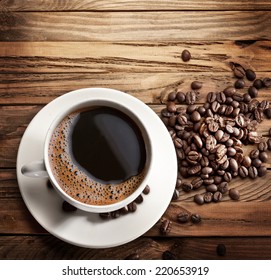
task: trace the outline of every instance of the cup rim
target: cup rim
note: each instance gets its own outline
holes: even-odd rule
[[[46,134],[44,146],[44,163],[49,176],[49,178],[53,186],[62,198],[77,208],[88,212],[97,213],[112,212],[126,206],[137,198],[141,194],[148,182],[152,165],[152,151],[151,138],[145,123],[140,117],[140,112],[135,111],[127,105],[127,100],[131,99],[130,105],[134,102],[138,102],[146,105],[138,99],[126,93],[106,88],[87,88],[76,91],[86,91],[86,94],[90,94],[85,99],[73,104],[66,108],[62,109],[60,113],[53,120]],[[141,183],[131,195],[115,203],[102,205],[87,204],[75,199],[66,193],[60,186],[54,176],[49,161],[48,150],[51,137],[54,130],[61,121],[69,114],[78,110],[91,107],[92,106],[105,106],[114,108],[126,114],[134,121],[140,129],[144,139],[147,157],[145,165],[146,171],[143,179]],[[92,95],[98,90],[99,95]],[[125,96],[124,101],[120,98]]]

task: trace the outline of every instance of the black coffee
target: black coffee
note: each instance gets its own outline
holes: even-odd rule
[[[55,177],[64,191],[74,198],[85,203],[97,205],[102,205],[111,204],[125,198],[135,191],[142,181],[144,177],[144,171],[146,160],[146,153],[144,141],[141,131],[132,119],[125,114],[115,109],[107,107],[98,107],[73,113],[66,117],[57,127],[52,135],[49,147],[49,155],[51,167]]]

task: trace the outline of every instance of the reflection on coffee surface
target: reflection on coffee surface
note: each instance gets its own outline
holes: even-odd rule
[[[146,153],[144,141],[142,134],[139,128],[131,118],[118,110],[108,107],[95,107],[87,110],[79,111],[72,113],[62,120],[52,134],[49,146],[49,155],[50,165],[56,180],[63,190],[73,198],[84,203],[95,205],[105,205],[114,203],[124,199],[136,190],[144,178],[145,173]]]

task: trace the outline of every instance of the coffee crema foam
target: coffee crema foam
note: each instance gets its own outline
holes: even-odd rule
[[[131,177],[122,183],[116,184],[104,184],[96,181],[86,174],[87,173],[74,163],[70,155],[68,139],[73,120],[81,112],[75,112],[64,118],[56,128],[53,133],[50,140],[48,153],[50,166],[54,176],[60,187],[71,197],[83,203],[94,205],[107,205],[115,203],[124,199],[131,195],[136,190],[143,180],[145,175],[145,167],[141,173]]]

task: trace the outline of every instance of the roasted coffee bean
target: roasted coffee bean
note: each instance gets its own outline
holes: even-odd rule
[[[265,114],[268,119],[271,119],[271,108],[269,108],[265,110]]]
[[[166,250],[166,251],[162,253],[162,259],[165,260],[177,260],[177,256],[168,250]]]
[[[224,132],[223,131],[219,129],[219,131],[218,129],[215,133],[215,137],[217,141],[220,141],[222,138],[224,134]]]
[[[239,78],[243,78],[246,74],[245,70],[242,68],[244,67],[238,66],[234,68],[233,72],[235,76],[235,77]]]
[[[232,147],[228,147],[227,151],[227,155],[231,157],[235,156],[236,154],[236,150]]]
[[[186,167],[179,167],[179,171],[182,177],[185,178],[189,177],[188,170],[188,168]]]
[[[231,199],[235,200],[239,200],[240,196],[240,194],[238,190],[234,188],[233,188],[229,190],[229,195]]]
[[[168,112],[172,113],[176,112],[176,104],[173,102],[168,102],[167,104],[167,108]]]
[[[138,253],[133,253],[131,254],[126,257],[125,256],[125,260],[139,260],[140,257]]]
[[[201,166],[204,167],[209,166],[209,160],[207,156],[203,156],[200,161]]]
[[[178,123],[181,125],[186,125],[188,121],[187,122],[187,117],[184,115],[179,114],[177,118]]]
[[[187,155],[188,160],[191,161],[198,161],[199,159],[199,153],[195,151],[190,151]]]
[[[224,244],[218,244],[216,248],[216,252],[218,256],[225,256],[226,254],[226,248]]]
[[[175,126],[177,117],[176,115],[174,115],[170,116],[170,118],[168,120],[168,126],[173,127]]]
[[[229,183],[232,179],[232,176],[230,172],[225,172],[225,173],[223,177],[224,180]]]
[[[228,139],[225,143],[225,144],[227,147],[231,147],[234,143],[232,139]],[[233,129],[234,131],[234,128]]]
[[[256,79],[253,84],[254,87],[259,90],[260,89],[264,86],[263,81],[260,79]]]
[[[194,122],[199,122],[201,120],[201,116],[199,112],[198,111],[194,111],[191,115],[191,121]]]
[[[179,176],[180,176],[182,175],[178,174],[178,177],[176,181],[176,185],[175,188],[179,190],[180,189],[181,189],[182,180]],[[144,191],[143,192],[144,194]]]
[[[251,158],[248,156],[244,156],[243,158],[242,165],[247,168],[251,166]]]
[[[177,101],[180,103],[184,103],[186,98],[185,93],[181,91],[178,91],[176,95]]]
[[[173,195],[172,198],[173,201],[179,200],[178,199],[180,195],[179,191],[176,189],[174,189]],[[136,200],[135,201],[136,203]],[[143,200],[142,201],[143,203]]]
[[[175,147],[178,148],[182,148],[183,146],[183,140],[177,137],[177,139],[176,137],[173,141]]]
[[[239,169],[238,174],[239,172],[239,176],[242,178],[244,178],[248,177],[248,169],[244,166],[240,166]]]
[[[121,211],[118,210],[110,212],[110,216],[112,219],[116,219],[120,217],[120,212]]]
[[[213,200],[214,202],[218,202],[222,200],[223,194],[220,192],[218,191],[214,193],[213,196]]]
[[[202,139],[201,139],[199,135],[195,134],[197,135],[194,135],[193,140],[194,138],[194,143],[195,143],[197,147],[201,149],[203,145]]]
[[[194,90],[197,90],[202,88],[202,82],[197,81],[193,81],[191,84],[191,88]]]
[[[208,124],[208,128],[210,132],[216,132],[219,128],[219,124],[216,122],[212,122]]]
[[[201,165],[199,164],[197,164],[188,169],[188,174],[191,175],[195,175],[201,171]]]
[[[134,201],[135,203],[140,204],[142,203],[144,199],[142,195],[140,194]]]
[[[217,95],[216,100],[221,104],[225,103],[226,101],[226,96],[224,92],[222,91],[220,92],[218,92]]]
[[[229,161],[227,160],[222,164],[220,165],[220,169],[225,170],[229,167]]]
[[[137,210],[137,206],[135,202],[132,202],[127,205],[128,207],[129,212],[135,212]]]
[[[240,127],[245,127],[246,125],[245,119],[244,115],[240,114],[235,118],[235,120],[236,124]]]
[[[144,194],[146,195],[150,193],[151,189],[148,184],[144,189],[143,191],[143,195]]]
[[[206,110],[203,106],[200,106],[198,107],[198,111],[202,117],[203,115],[204,117]]]
[[[211,108],[214,113],[218,112],[220,105],[221,104],[217,101],[215,101],[211,104]]]
[[[223,176],[225,174],[225,170],[224,170],[218,169],[220,170],[216,170],[217,175],[219,176]]]
[[[194,202],[198,204],[199,205],[203,205],[204,203],[204,196],[201,194],[196,194],[194,197]]]
[[[226,111],[227,107],[227,105],[223,104],[219,107],[217,114],[218,113],[220,115],[224,115]]]
[[[265,152],[260,152],[259,157],[259,159],[263,162],[267,162],[268,158],[268,154]]]
[[[217,94],[214,92],[209,92],[207,95],[207,100],[210,104],[214,102],[215,100],[216,102]]]
[[[176,98],[177,93],[174,91],[173,91],[169,93],[168,96],[168,101],[174,101]]]
[[[254,179],[258,176],[258,172],[256,167],[254,166],[250,166],[248,170],[248,174],[250,178]]]
[[[263,117],[263,111],[261,109],[257,108],[256,110],[255,108],[254,114],[255,120],[259,123],[262,121]]]
[[[228,183],[227,182],[224,182],[220,183],[218,187],[218,191],[222,193],[223,194],[227,193],[228,189]]]
[[[265,78],[264,77],[263,82],[264,87],[268,87],[267,88],[271,87],[271,78]]]
[[[229,165],[232,172],[237,172],[238,170],[238,165],[237,161],[233,158],[230,158],[229,161]]]
[[[206,186],[206,190],[209,192],[212,192],[213,193],[217,191],[218,189],[217,185],[213,184],[209,184],[211,185]],[[221,178],[220,176],[219,178]]]
[[[267,142],[260,142],[258,145],[258,147],[259,151],[264,152],[262,151],[267,151],[268,147]]]
[[[233,127],[230,125],[226,125],[225,130],[226,128],[226,132],[228,132],[230,134],[234,133],[233,132]]]
[[[254,71],[250,69],[247,69],[246,72],[246,78],[250,81],[254,81],[256,79],[256,75]]]
[[[210,203],[213,199],[213,193],[211,192],[207,192],[203,195],[204,199],[205,204],[206,203]]]
[[[171,229],[171,224],[172,224],[170,220],[164,219],[166,220],[163,220],[160,226],[160,233],[163,235],[168,235]]]
[[[224,142],[222,143],[226,142],[230,139],[230,135],[228,133],[224,133],[223,137],[220,139],[220,142]]]
[[[258,169],[258,176],[261,177],[265,176],[267,172],[267,170],[266,166],[261,165]]]
[[[197,99],[197,95],[199,95],[194,91],[190,91],[186,93],[185,100],[188,105],[190,104],[194,104],[195,103]]]
[[[270,104],[271,103],[267,100],[262,100],[259,105],[258,108],[264,111],[265,110],[269,108]]]
[[[188,62],[191,58],[191,53],[186,49],[182,51],[181,57],[184,62]]]
[[[249,103],[250,102],[252,98],[251,97],[248,93],[245,93],[243,96],[243,100],[245,103]],[[240,105],[241,107],[241,104]]]
[[[229,105],[229,107],[228,105],[225,111],[225,115],[227,116],[231,115],[234,109],[233,106]]]
[[[236,80],[236,81],[234,85],[236,89],[243,89],[245,87],[245,83],[244,79],[240,79]]]
[[[193,187],[194,190],[195,188],[195,190],[200,188],[203,184],[203,182],[202,178],[198,177],[196,178],[191,181],[191,183]]]
[[[121,215],[126,215],[128,212],[129,214],[129,210],[127,205],[123,207],[119,210],[119,211]]]
[[[189,115],[193,113],[195,110],[196,112],[197,106],[198,105],[193,104],[189,104],[191,105],[188,105],[186,109],[186,113]]]
[[[99,213],[100,218],[104,220],[107,220],[111,218],[111,216],[109,212],[105,212],[107,213]]]
[[[206,148],[207,150],[211,150],[214,149],[217,143],[217,142],[214,136],[210,135],[206,138]]]
[[[191,218],[192,223],[197,224],[201,222],[201,216],[198,214],[193,214],[192,213]]]
[[[255,158],[257,159],[253,159],[251,165],[256,167],[257,168],[261,166],[262,162],[259,158]]]
[[[234,93],[236,94],[233,94],[232,98],[234,99],[232,100],[239,102],[243,101],[243,95],[238,93]]]
[[[270,137],[267,141],[268,149],[269,150],[271,150],[271,139]]]
[[[250,158],[253,159],[257,158],[259,155],[260,151],[258,149],[254,149],[252,150],[251,150],[250,154]]]
[[[230,86],[228,87],[223,90],[224,94],[228,97],[232,97],[234,93],[235,94],[236,93],[236,89],[234,87]]]
[[[256,98],[258,95],[258,91],[254,86],[250,86],[248,90],[248,94],[253,98]]]
[[[182,183],[181,188],[182,186],[182,190],[186,192],[190,192],[193,188],[192,184],[187,182],[183,182],[185,183]]]
[[[62,210],[65,212],[74,212],[78,209],[77,208],[66,201],[63,201],[62,206]]]
[[[184,211],[180,213],[177,215],[177,221],[180,223],[185,223],[189,221],[190,219],[190,214],[188,212]]]
[[[217,173],[216,177],[215,175],[214,178],[214,184],[218,185],[219,184],[223,181],[222,180],[221,174],[219,177],[218,174],[218,169],[216,173]],[[223,174],[224,176],[224,173]]]

